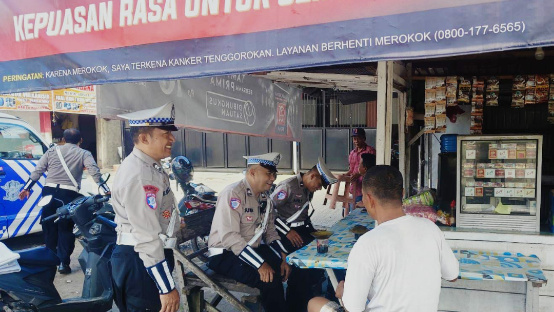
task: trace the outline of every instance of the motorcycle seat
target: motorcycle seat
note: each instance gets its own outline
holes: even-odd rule
[[[196,192],[200,194],[214,195],[215,193],[215,191],[207,186],[202,184],[202,183],[197,184],[191,183],[191,184]]]
[[[213,196],[207,196],[208,198],[194,194],[192,194],[189,196],[201,202],[207,203],[214,204],[217,202],[217,198],[216,198]]]
[[[34,265],[38,265],[57,266],[60,262],[58,256],[50,249],[41,245],[40,247],[36,247],[23,250],[18,252],[20,256],[18,260],[19,265],[20,264]]]

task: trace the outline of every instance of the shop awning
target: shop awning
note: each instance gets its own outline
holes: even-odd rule
[[[551,45],[554,41],[554,2],[550,0],[401,0],[152,0],[3,0],[0,4],[0,93],[48,89],[120,82],[185,78],[279,70],[336,64],[388,60],[425,58]]]

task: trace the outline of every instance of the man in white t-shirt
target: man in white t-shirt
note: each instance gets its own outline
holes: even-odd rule
[[[320,297],[314,298],[309,302],[308,311],[315,312],[347,311],[351,312],[370,311],[437,311],[441,286],[441,279],[455,281],[459,274],[459,264],[452,251],[447,244],[441,231],[435,224],[426,219],[405,215],[402,208],[403,180],[401,173],[393,167],[380,165],[373,167],[366,172],[363,181],[363,202],[369,214],[378,222],[379,226],[360,237],[349,255],[346,280],[338,284],[336,295],[342,300],[344,307]]]

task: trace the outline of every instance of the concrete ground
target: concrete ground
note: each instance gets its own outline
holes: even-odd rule
[[[83,282],[83,274],[80,269],[77,258],[81,252],[82,248],[77,241],[75,250],[71,258],[71,263],[72,273],[67,275],[56,275],[55,284],[63,299],[80,296]],[[325,190],[320,190],[314,194],[312,202],[315,211],[312,217],[312,222],[316,228],[324,228],[329,227],[341,219],[342,207],[342,203],[337,203],[336,209],[332,209],[327,205],[323,205],[325,194]],[[202,183],[219,192],[226,186],[243,178],[243,173],[194,172],[193,182]],[[85,192],[97,193],[97,187],[90,176],[85,176],[82,185],[82,191]],[[183,192],[177,186],[173,180],[171,186],[178,199],[183,197]],[[223,301],[217,307],[223,311],[234,311],[233,307]],[[292,175],[281,175],[277,177],[276,184]],[[109,185],[113,182],[115,171],[105,171],[111,174]],[[205,296],[213,296],[212,292],[208,290]],[[119,311],[114,307],[113,312]]]

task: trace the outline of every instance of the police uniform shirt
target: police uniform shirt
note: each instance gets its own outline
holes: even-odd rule
[[[221,248],[232,251],[236,255],[242,260],[254,267],[259,268],[265,260],[252,249],[260,245],[263,237],[265,241],[280,257],[279,250],[287,253],[280,241],[280,238],[275,229],[274,222],[274,212],[268,206],[264,207],[266,212],[262,213],[260,206],[264,205],[264,201],[270,200],[261,193],[259,197],[255,197],[246,179],[244,179],[226,187],[219,195],[209,237],[209,248]],[[263,222],[265,215],[264,213],[269,213],[267,225],[265,233],[249,246],[248,243],[256,234],[256,230]]]
[[[162,169],[161,164],[135,147],[132,152],[122,163],[116,173],[112,189],[112,202],[116,215],[115,219],[118,235],[131,233],[135,241],[134,248],[143,262],[145,267],[156,283],[161,293],[165,293],[160,285],[160,281],[155,278],[151,271],[155,268],[168,273],[164,278],[170,279],[170,284],[175,288],[165,260],[163,243],[158,234],[166,234],[170,237],[174,237],[179,228],[178,223],[172,233],[166,233],[175,207],[174,195],[170,187],[169,178],[166,172]]]
[[[281,232],[285,235],[290,231],[290,225],[285,221],[303,208],[304,204],[310,201],[313,195],[304,185],[302,180],[303,174],[297,174],[297,175],[289,178],[283,181],[279,184],[271,195],[271,199],[273,200],[274,206],[277,211],[277,230]],[[293,222],[310,222],[309,213],[309,207],[306,207]]]
[[[86,167],[89,173],[97,184],[101,179],[101,173],[92,155],[89,151],[82,149],[78,145],[70,143],[65,143],[64,145],[60,145],[50,148],[40,159],[25,186],[24,189],[30,189],[35,182],[38,181],[42,174],[47,171],[48,173],[45,183],[51,183],[69,186],[75,186],[64,169],[60,159],[55,148],[59,148],[69,170],[78,184],[80,190],[83,171],[83,167]]]

